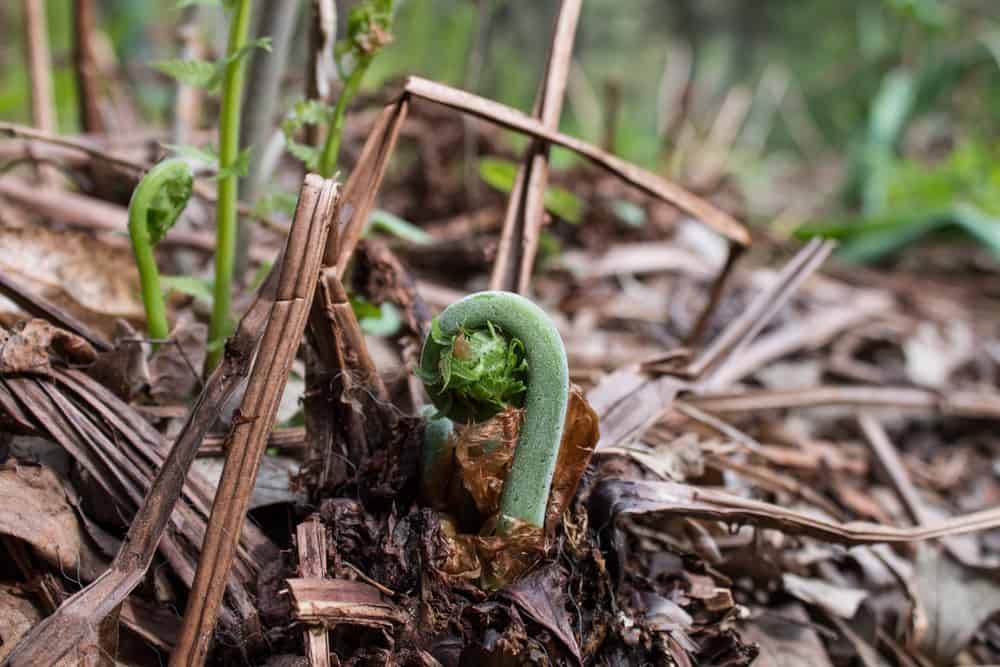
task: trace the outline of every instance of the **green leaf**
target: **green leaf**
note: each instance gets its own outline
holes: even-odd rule
[[[217,65],[222,71],[227,65],[241,60],[254,50],[258,48],[271,52],[271,38],[265,36],[247,42],[243,45],[234,53],[218,61]]]
[[[371,303],[359,295],[350,296],[350,303],[361,328],[365,334],[386,337],[396,335],[402,326],[402,318],[397,306],[389,302],[378,305]]]
[[[182,293],[209,304],[213,301],[213,282],[209,279],[190,276],[161,276],[160,281],[161,287],[165,294],[173,291]]]
[[[150,244],[155,246],[176,222],[185,208],[193,190],[193,177],[188,167],[184,165],[183,173],[176,177],[165,180],[152,197],[147,207],[146,216],[146,222]],[[165,160],[161,165],[170,162]]]
[[[223,4],[220,0],[178,0],[174,7],[177,9],[182,9],[194,5],[219,6]],[[230,0],[227,0],[226,5],[227,9],[232,4]]]
[[[582,219],[584,207],[583,201],[570,191],[554,186],[548,186],[545,190],[543,199],[545,208],[551,213],[571,224],[579,224]]]
[[[247,147],[238,153],[236,160],[228,167],[220,168],[214,177],[212,178],[216,180],[232,176],[243,177],[247,175],[249,167],[249,162],[252,151],[252,147]]]
[[[233,54],[214,62],[197,59],[170,59],[152,63],[153,67],[184,84],[204,89],[214,93],[219,91],[228,64],[239,61],[254,49],[259,48],[270,51],[270,37],[263,37],[251,41],[245,44]]]
[[[331,121],[334,111],[333,107],[317,100],[304,100],[297,102],[281,124],[281,128],[285,138],[288,151],[295,157],[304,163],[307,169],[311,171],[317,171],[322,152],[321,148],[301,143],[295,140],[296,133],[305,125],[326,125]]]
[[[217,152],[209,145],[199,148],[195,146],[163,143],[161,145],[166,149],[186,159],[203,163],[209,166],[217,167],[219,158]]]
[[[965,202],[958,202],[948,209],[938,211],[901,213],[894,216],[854,223],[838,223],[804,226],[795,232],[798,237],[820,236],[843,240],[837,251],[838,256],[848,262],[861,263],[874,262],[893,254],[937,231],[950,227],[960,229],[983,245],[995,256],[1000,258],[1000,218],[990,216],[977,207]]]
[[[268,216],[276,211],[289,217],[293,216],[297,203],[297,199],[296,195],[285,192],[275,192],[260,198],[254,208],[255,215],[264,216]]]
[[[570,223],[577,224],[582,220],[584,205],[583,201],[573,193],[559,187],[550,185],[546,188],[544,196],[544,206],[549,212]],[[512,192],[516,179],[518,166],[511,161],[495,158],[481,158],[478,163],[478,170],[481,178],[489,185],[497,190],[508,194]]]
[[[221,73],[216,63],[206,61],[198,59],[170,59],[152,63],[153,67],[184,84],[212,91],[217,90],[221,82]]]
[[[523,404],[527,378],[528,365],[523,342],[517,338],[508,338],[498,326],[488,321],[486,327],[477,329],[460,328],[457,334],[449,337],[444,335],[436,319],[431,322],[433,341],[443,347],[438,368],[433,371],[421,368],[416,371],[417,376],[425,383],[441,413],[454,415],[463,414],[471,416],[477,421],[482,421],[512,405],[519,407]]]
[[[417,245],[430,245],[434,240],[427,232],[411,223],[385,210],[375,209],[370,215],[368,224],[362,234],[367,236],[372,230],[376,228],[410,243]]]
[[[611,202],[612,212],[625,224],[632,227],[639,227],[645,224],[647,220],[646,212],[644,208],[627,200],[621,199],[616,199]]]

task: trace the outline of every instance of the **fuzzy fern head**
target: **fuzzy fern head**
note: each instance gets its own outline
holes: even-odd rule
[[[190,169],[185,161],[180,159],[170,159],[157,164],[142,179],[134,191],[130,204],[130,226],[143,225],[150,245],[155,245],[163,238],[185,209],[193,189],[193,177]]]
[[[488,322],[486,328],[470,329],[461,327],[454,336],[443,333],[436,318],[432,323],[431,340],[442,348],[437,367],[417,369],[417,375],[424,383],[434,404],[443,415],[460,422],[483,421],[510,407],[522,407],[527,386],[528,364],[523,343],[520,339],[507,337],[498,325]]]

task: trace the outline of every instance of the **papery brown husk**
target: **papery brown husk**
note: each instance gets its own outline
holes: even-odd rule
[[[588,465],[599,437],[597,416],[577,387],[570,394],[565,424],[545,520],[547,531],[523,522],[515,522],[513,529],[504,536],[493,535],[504,483],[512,462],[518,431],[523,420],[523,410],[508,409],[486,422],[457,429],[453,441],[455,472],[451,483],[450,504],[455,516],[442,522],[453,552],[443,569],[450,574],[479,581],[484,588],[495,589],[509,584],[528,572],[544,556],[547,534],[552,538],[560,524],[560,517],[571,502],[581,478]],[[471,529],[474,523],[479,525],[478,534],[462,533],[459,528]]]

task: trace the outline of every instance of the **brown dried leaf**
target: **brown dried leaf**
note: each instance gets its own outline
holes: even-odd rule
[[[850,620],[856,613],[861,604],[868,596],[868,592],[862,589],[849,588],[835,585],[819,579],[799,576],[785,571],[782,575],[782,581],[785,591],[804,602],[818,606],[831,615]]]
[[[832,667],[832,663],[816,632],[809,626],[810,620],[801,604],[791,603],[775,609],[773,614],[769,614],[740,629],[744,641],[757,643],[761,651],[754,667],[799,667],[805,665],[813,667]]]
[[[0,227],[0,269],[14,278],[21,284],[109,337],[115,320],[120,317],[139,323],[144,319],[144,310],[139,295],[138,277],[133,258],[127,248],[110,246],[84,234],[64,231],[58,232],[35,226],[13,227]],[[11,312],[10,307],[0,307],[3,312]]]
[[[156,403],[165,404],[184,401],[197,391],[200,385],[200,377],[198,371],[204,364],[207,329],[205,325],[187,318],[180,318],[169,335],[170,342],[159,346],[149,359],[150,394]]]
[[[600,435],[598,415],[589,404],[579,388],[574,386],[571,390],[563,434],[547,507],[545,525],[550,531],[555,529],[563,512],[572,501],[580,481],[589,464]]]
[[[0,583],[0,660],[4,660],[21,638],[36,624],[42,619],[42,614],[27,597],[16,587]]]
[[[568,650],[578,664],[582,664],[579,646],[570,626],[570,616],[565,607],[565,592],[566,576],[556,565],[549,565],[531,573],[501,593],[517,605],[524,614],[551,632]]]
[[[11,331],[0,331],[0,374],[31,373],[43,373],[50,369],[50,358],[54,356],[72,364],[87,364],[93,362],[96,357],[96,352],[87,341],[76,335],[56,327],[41,319],[33,319],[17,323]]]
[[[481,517],[488,517],[498,512],[504,483],[512,461],[518,433],[523,417],[524,410],[511,408],[484,422],[470,425],[456,431],[455,459],[457,479],[474,504]],[[453,502],[462,504],[462,498],[453,495]]]
[[[140,336],[126,320],[119,319],[115,323],[114,348],[101,354],[87,370],[87,374],[102,384],[124,401],[129,402],[149,385],[149,370]]]
[[[77,517],[68,502],[62,486],[58,479],[51,471],[44,467],[20,466],[15,464],[0,467],[0,534],[16,537],[30,544],[43,559],[64,571],[75,572],[79,562],[82,536]]]
[[[541,529],[525,522],[519,522],[503,537],[493,535],[493,521],[484,526],[483,535],[456,534],[448,540],[453,553],[457,552],[456,557],[449,557],[445,571],[452,574],[468,576],[479,570],[481,578],[480,583],[483,588],[493,590],[501,588],[518,579],[539,561],[544,552],[544,535]],[[470,556],[473,552],[478,560],[478,569]],[[447,570],[449,566],[456,570]]]
[[[917,560],[914,583],[917,599],[922,609],[915,610],[915,617],[926,621],[926,629],[913,639],[920,650],[937,664],[952,664],[957,654],[967,646],[973,635],[987,618],[1000,609],[1000,583],[992,573],[965,567],[940,550],[924,547]]]

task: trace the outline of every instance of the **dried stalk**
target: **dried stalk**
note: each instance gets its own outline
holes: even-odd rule
[[[356,165],[343,189],[341,204],[342,217],[347,216],[346,221],[338,225],[338,233],[329,235],[323,266],[336,266],[337,278],[342,278],[346,270],[347,262],[352,255],[373,207],[375,199],[410,106],[405,98],[383,109],[369,135]]]
[[[738,319],[732,322],[726,329],[688,368],[688,372],[692,377],[700,379],[707,383],[713,383],[711,375],[728,360],[736,356],[736,352],[745,347],[787,302],[799,287],[823,262],[835,246],[835,242],[813,239],[784,267],[778,277],[776,290],[768,290],[758,295]]]
[[[44,0],[23,0],[24,32],[26,39],[26,56],[30,85],[32,124],[42,132],[52,132],[56,130],[56,120],[53,102],[52,68]],[[38,168],[38,178],[43,183],[52,183],[57,181],[57,173],[45,166]]]
[[[185,485],[185,480],[202,438],[215,420],[222,405],[232,397],[248,373],[255,350],[270,316],[279,284],[279,275],[297,275],[303,271],[304,251],[300,243],[292,246],[291,239],[301,239],[302,233],[291,237],[284,256],[261,288],[257,299],[240,322],[236,332],[228,341],[223,361],[213,372],[194,406],[180,435],[164,461],[132,524],[120,550],[108,571],[66,601],[55,613],[33,628],[9,656],[3,667],[30,667],[43,664],[54,664],[88,639],[97,629],[102,620],[116,609],[145,576],[157,547],[167,548],[171,542],[162,538]],[[293,223],[293,228],[300,229],[312,223],[314,210],[301,206],[301,213]],[[319,197],[317,183],[306,181],[299,199],[315,202]],[[131,465],[126,460],[107,462],[116,466]],[[115,420],[114,415],[105,412],[104,418]],[[182,559],[170,557],[172,563],[179,564]],[[82,393],[81,398],[94,398],[88,393]],[[50,429],[60,425],[52,423]]]
[[[327,569],[326,531],[321,521],[314,517],[297,526],[296,532],[299,561],[299,575],[303,578],[321,579],[326,577]],[[303,631],[307,657],[311,667],[330,667],[328,629],[322,625],[310,625]]]
[[[336,183],[307,174],[287,247],[287,256],[301,258],[296,267],[287,262],[281,270],[276,297],[240,409],[229,432],[227,458],[213,505],[195,578],[177,645],[171,657],[171,665],[202,665],[206,657],[242,525],[261,460],[286,380],[305,327],[337,194]]]
[[[889,543],[909,543],[991,529],[1000,526],[1000,508],[993,508],[967,514],[931,524],[909,528],[886,526],[864,522],[840,522],[830,521],[770,503],[744,498],[723,492],[666,481],[631,481],[613,479],[600,482],[591,493],[590,502],[592,526],[608,528],[616,518],[623,515],[672,514],[689,518],[719,521],[730,524],[748,523],[763,528],[775,529],[790,535],[805,535],[825,541],[847,545]]]
[[[953,392],[943,395],[930,390],[907,387],[852,386],[821,386],[783,390],[753,390],[729,393],[708,393],[689,396],[685,401],[705,411],[717,414],[736,413],[773,409],[785,409],[837,405],[843,405],[892,408],[966,417],[1000,419],[1000,395],[990,392]]]
[[[104,134],[106,130],[103,116],[100,109],[100,88],[99,69],[96,59],[94,47],[95,15],[95,0],[74,0],[74,50],[73,59],[78,93],[80,126],[86,134]]]
[[[503,228],[490,282],[490,289],[524,293],[527,289],[533,267],[544,216],[544,194],[548,179],[548,144],[536,140],[529,147],[520,166],[509,200]],[[576,28],[583,0],[563,0],[556,23],[546,70],[533,114],[547,130],[557,132],[563,104]]]
[[[569,149],[616,175],[624,181],[657,198],[672,204],[712,228],[733,242],[746,246],[750,244],[750,236],[745,226],[707,201],[697,196],[680,186],[608,153],[586,142],[548,129],[539,121],[515,109],[452,87],[418,77],[410,77],[403,90],[408,94],[455,109],[540,140]]]

